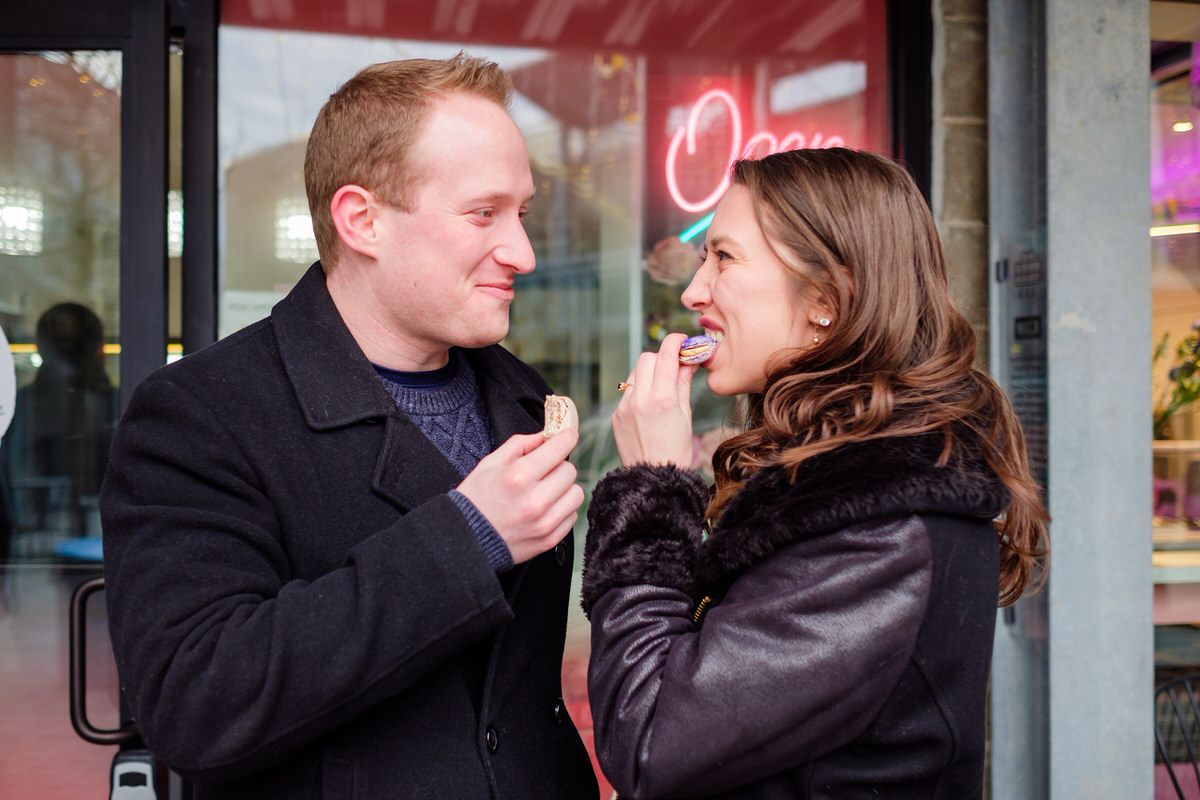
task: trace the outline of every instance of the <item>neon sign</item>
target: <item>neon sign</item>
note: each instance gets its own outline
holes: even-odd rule
[[[769,131],[758,131],[742,145],[743,121],[737,101],[726,90],[712,89],[700,96],[689,113],[686,125],[677,129],[669,145],[666,158],[666,178],[668,190],[674,202],[683,210],[693,213],[699,213],[712,207],[730,186],[729,168],[737,159],[748,157],[764,144],[767,154],[805,148],[823,148],[845,146],[842,136],[825,137],[818,131],[809,138],[796,131],[789,132],[781,140]],[[696,135],[702,111],[712,102],[725,104],[731,119],[732,134],[728,160],[720,182],[712,192],[699,201],[691,201],[684,196],[679,186],[677,164],[679,149],[686,139],[687,155],[696,155]]]

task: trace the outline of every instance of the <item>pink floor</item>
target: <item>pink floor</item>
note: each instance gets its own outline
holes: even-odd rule
[[[79,739],[69,723],[67,621],[70,593],[83,574],[64,575],[57,567],[27,567],[0,568],[0,799],[7,800],[81,800],[107,797],[109,765],[116,748],[91,745]],[[101,593],[89,603],[89,676],[88,711],[93,724],[107,729],[117,722],[115,669],[108,646]],[[576,608],[571,615],[564,668],[564,699],[590,754],[593,750],[591,717],[586,695],[586,667],[588,655],[588,624]],[[610,798],[612,791],[596,766],[603,800]]]
[[[1200,800],[1200,788],[1191,765],[1175,764],[1174,768],[1185,800]],[[1173,786],[1165,766],[1161,764],[1155,764],[1155,789],[1154,796],[1155,800],[1175,800],[1179,797]]]
[[[68,668],[66,627],[70,593],[76,578],[64,576],[54,567],[21,567],[0,571],[0,796],[8,800],[76,800],[108,797],[108,769],[115,748],[89,745],[76,736],[69,721],[67,681]],[[100,595],[89,615],[89,686],[88,703],[93,723],[106,728],[116,724],[115,668],[107,649]]]

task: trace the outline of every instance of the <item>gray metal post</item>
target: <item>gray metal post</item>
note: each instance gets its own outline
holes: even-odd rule
[[[1037,349],[1042,348],[1045,465],[1052,525],[1053,563],[1048,591],[1000,618],[993,669],[992,789],[995,800],[1150,797],[1153,761],[1150,494],[1151,488],[1149,356],[1150,352],[1149,173],[1149,7],[1144,0],[1099,3],[1092,0],[1046,0],[1029,4],[991,0],[989,23],[992,233],[993,281],[993,365],[1037,429]]]

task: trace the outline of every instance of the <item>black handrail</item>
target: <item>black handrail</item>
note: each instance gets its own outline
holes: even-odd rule
[[[104,576],[98,576],[80,583],[72,594],[69,619],[69,683],[70,717],[73,728],[83,740],[100,745],[123,745],[137,738],[137,731],[132,724],[113,729],[100,729],[93,725],[87,717],[86,704],[86,605],[90,596],[104,589],[105,581]]]

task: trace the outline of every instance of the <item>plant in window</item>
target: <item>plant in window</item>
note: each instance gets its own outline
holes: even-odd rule
[[[1195,321],[1174,350],[1174,362],[1167,374],[1167,386],[1156,400],[1153,415],[1153,434],[1155,439],[1170,439],[1169,424],[1172,416],[1181,409],[1187,408],[1200,397],[1200,321]],[[1157,365],[1168,349],[1169,333],[1164,333],[1153,353],[1152,366]]]

